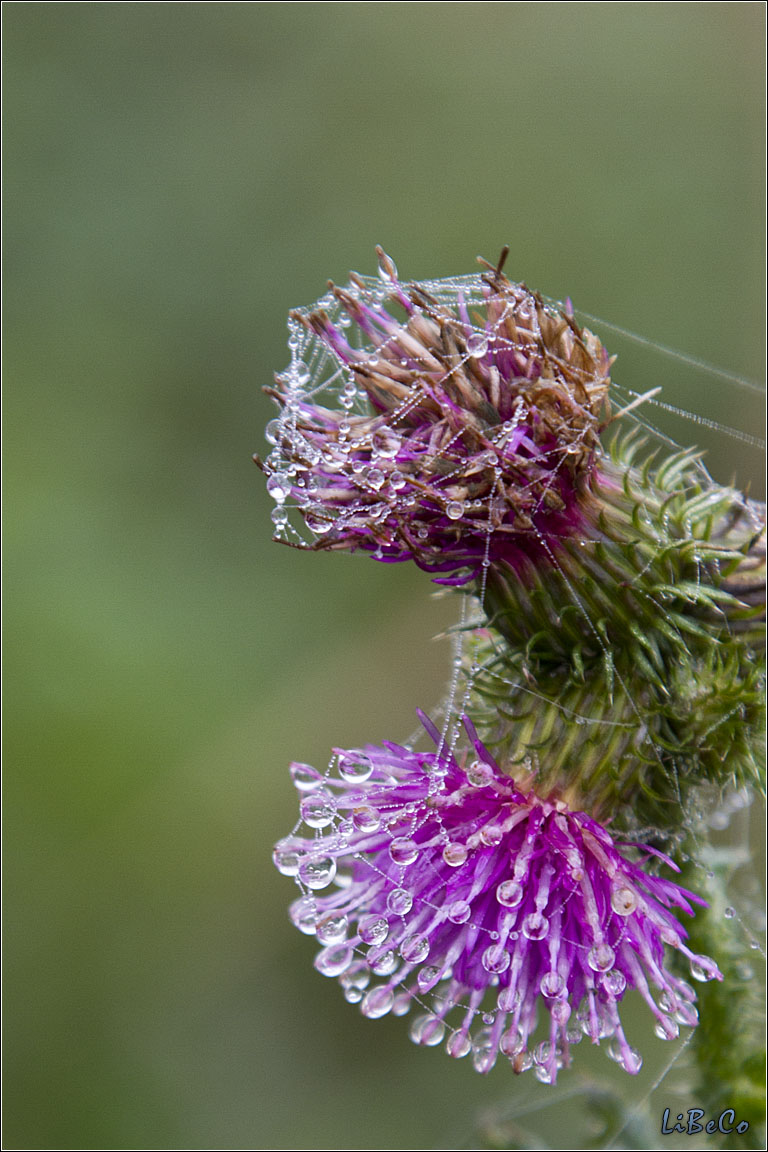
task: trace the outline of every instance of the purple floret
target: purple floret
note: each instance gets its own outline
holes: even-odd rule
[[[362,550],[387,563],[411,560],[446,583],[462,583],[478,575],[484,563],[542,557],[558,539],[584,530],[578,506],[600,455],[599,432],[607,407],[610,359],[599,341],[565,313],[545,305],[540,297],[494,270],[439,299],[436,285],[401,285],[391,262],[380,252],[384,284],[353,276],[348,289],[334,288],[321,306],[291,314],[294,361],[270,391],[282,408],[271,434],[275,450],[263,465],[278,506],[274,514],[278,537],[305,547]],[[311,535],[309,544],[292,528],[288,512],[297,507]]]
[[[410,1031],[417,1044],[434,1045],[444,1041],[452,1057],[471,1055],[477,1071],[488,1072],[501,1052],[518,1073],[534,1066],[539,1080],[554,1084],[559,1068],[570,1063],[572,1047],[586,1035],[594,1044],[608,1039],[608,1053],[630,1073],[637,1073],[643,1060],[625,1037],[618,1009],[627,989],[636,988],[650,1007],[658,1036],[670,1040],[697,1021],[694,989],[665,966],[665,945],[687,959],[696,980],[722,979],[715,963],[690,951],[674,910],[691,914],[700,897],[646,869],[649,859],[677,869],[671,859],[641,845],[620,846],[600,823],[557,798],[541,799],[504,775],[467,722],[472,747],[459,755],[449,752],[431,723],[424,722],[437,744],[437,752],[423,753],[392,743],[336,753],[337,776],[323,776],[305,764],[291,767],[306,830],[279,843],[274,854],[279,871],[295,877],[304,894],[290,908],[294,924],[324,945],[314,963],[319,972],[339,979],[346,998],[371,1018],[419,1009]]]

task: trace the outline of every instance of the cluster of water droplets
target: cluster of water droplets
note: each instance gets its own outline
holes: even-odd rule
[[[601,840],[583,821],[549,805],[525,805],[512,782],[499,777],[484,759],[470,759],[461,771],[450,757],[429,756],[393,747],[338,753],[324,775],[305,763],[292,765],[293,781],[300,794],[301,821],[292,835],[277,845],[273,858],[280,873],[294,878],[301,891],[290,912],[294,925],[321,945],[314,966],[322,974],[339,980],[344,996],[368,1018],[414,1013],[409,1035],[418,1045],[442,1045],[453,1058],[470,1056],[478,1072],[488,1072],[501,1054],[520,1072],[532,1067],[538,1079],[551,1084],[580,1039],[609,1040],[607,1054],[633,1074],[643,1061],[624,1036],[617,1007],[628,987],[638,986],[654,1014],[656,1035],[670,1041],[697,1022],[693,987],[658,965],[652,938],[689,955],[693,980],[708,980],[719,974],[712,961],[686,952],[681,930],[666,906],[674,886],[642,876],[635,866],[622,862],[606,833]]]
[[[409,440],[408,417],[425,398],[419,387],[413,388],[391,412],[377,420],[369,397],[355,372],[361,364],[371,373],[382,365],[381,352],[351,320],[342,302],[330,292],[310,307],[295,310],[288,321],[291,362],[277,378],[283,408],[265,429],[271,451],[264,462],[268,490],[275,503],[272,515],[276,539],[308,547],[339,535],[372,532],[383,549],[396,546],[399,528],[406,523],[414,548],[440,555],[441,543],[435,524],[490,532],[492,522],[504,518],[503,475],[513,461],[522,469],[529,453],[543,470],[562,464],[561,454],[535,446],[527,435],[524,406],[518,402],[509,416],[485,431],[489,447],[471,460],[471,479],[485,478],[479,498],[470,498],[466,488],[466,455],[460,430],[450,439],[428,444]],[[463,320],[466,350],[458,358],[459,368],[472,361],[492,363],[495,353],[518,351],[500,326],[511,308],[518,324],[530,324],[533,338],[538,331],[536,312],[525,288],[512,288],[513,296],[496,320],[487,315],[488,289],[478,275],[422,282],[418,287]],[[406,372],[434,371],[436,362],[407,334],[405,321],[396,327],[383,345],[391,350],[386,366]],[[356,276],[345,292],[376,310],[397,310],[397,278],[382,267],[378,278]],[[322,312],[331,330],[343,332],[344,351],[306,326],[304,319]],[[549,487],[516,523],[516,531],[530,531],[529,514],[555,498]],[[437,462],[438,483],[425,486],[423,471]],[[563,453],[572,454],[580,451],[578,437]],[[306,419],[310,411],[314,420],[320,411],[321,430]]]

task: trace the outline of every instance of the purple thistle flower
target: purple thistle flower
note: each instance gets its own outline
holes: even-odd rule
[[[352,276],[347,290],[334,287],[316,307],[291,313],[292,364],[269,391],[282,407],[268,434],[276,449],[262,466],[277,505],[273,514],[278,537],[301,547],[368,550],[379,560],[394,562],[411,559],[446,583],[466,583],[488,562],[542,554],[548,541],[575,534],[581,525],[577,497],[586,487],[598,456],[601,413],[607,411],[610,359],[598,339],[575,323],[569,308],[560,313],[523,285],[512,284],[501,272],[504,258],[482,276],[401,287],[393,262],[379,249],[380,279]],[[292,507],[298,507],[312,536],[308,544],[288,517]]]
[[[319,973],[340,979],[345,997],[370,1018],[407,1013],[413,1003],[420,1009],[409,1030],[416,1043],[431,1046],[443,1042],[454,1058],[472,1054],[476,1070],[487,1073],[502,1053],[518,1073],[533,1066],[540,1081],[554,1084],[559,1068],[570,1063],[572,1047],[586,1035],[594,1044],[609,1039],[608,1054],[630,1073],[637,1073],[643,1060],[624,1035],[618,1008],[627,989],[636,988],[654,1015],[657,1036],[674,1040],[681,1026],[697,1023],[694,989],[665,965],[665,944],[688,960],[694,979],[723,978],[713,961],[688,950],[675,910],[693,914],[692,903],[705,904],[698,896],[644,868],[651,857],[677,870],[670,858],[647,846],[617,844],[606,829],[584,812],[570,810],[561,798],[541,799],[502,773],[466,719],[472,747],[458,755],[448,750],[431,722],[421,717],[438,750],[427,754],[392,743],[336,753],[338,779],[301,763],[291,766],[307,834],[295,834],[276,845],[274,860],[282,874],[294,876],[303,893],[291,907],[292,922],[323,945],[314,962]]]

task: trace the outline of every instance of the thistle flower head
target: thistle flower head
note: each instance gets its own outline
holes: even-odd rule
[[[275,449],[263,465],[276,505],[273,515],[278,537],[307,548],[365,549],[384,562],[411,559],[446,582],[462,582],[477,574],[483,563],[536,552],[539,539],[572,533],[578,520],[575,504],[598,455],[601,414],[606,410],[610,359],[597,338],[577,325],[569,309],[559,311],[523,286],[509,282],[498,265],[479,276],[402,286],[393,262],[380,249],[380,278],[353,276],[345,290],[334,286],[314,307],[293,312],[289,323],[292,363],[269,390],[282,409],[267,431]],[[290,513],[297,506],[310,533],[308,541]]]
[[[631,1074],[639,1070],[642,1058],[625,1037],[618,1009],[627,989],[637,989],[653,1013],[657,1035],[670,1040],[697,1021],[694,989],[666,966],[665,947],[688,959],[694,979],[722,978],[714,962],[689,950],[675,911],[690,913],[701,898],[647,869],[647,862],[675,867],[671,860],[650,848],[618,845],[607,830],[584,812],[570,810],[563,801],[527,793],[499,768],[468,723],[471,746],[459,756],[449,751],[429,721],[422,718],[438,749],[426,754],[394,744],[336,753],[337,778],[297,763],[291,768],[306,829],[277,844],[274,861],[281,873],[295,877],[303,893],[290,908],[294,924],[322,944],[314,965],[322,974],[338,978],[348,1001],[359,1004],[364,1016],[403,1015],[416,1006],[410,1037],[428,1047],[444,1042],[450,1056],[471,1055],[477,1071],[488,1072],[501,1054],[518,1073],[534,1066],[538,1079],[551,1084],[581,1038],[608,1042],[608,1053]]]

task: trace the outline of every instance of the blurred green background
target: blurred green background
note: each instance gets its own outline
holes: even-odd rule
[[[597,315],[751,378],[762,373],[762,106],[763,4],[598,4],[24,4],[4,5],[6,112],[6,486],[6,1148],[201,1147],[454,1147],[471,1144],[477,1115],[553,1092],[500,1067],[488,1078],[406,1040],[406,1020],[364,1021],[311,966],[313,944],[290,927],[285,910],[294,890],[270,865],[271,844],[292,827],[297,807],[286,769],[291,758],[324,765],[332,745],[408,737],[417,707],[435,707],[448,676],[449,648],[430,639],[454,619],[455,605],[433,598],[425,575],[356,557],[303,555],[271,544],[270,502],[250,458],[273,411],[259,388],[287,363],[285,315],[352,269],[374,272],[374,244],[384,244],[407,279],[473,272],[478,251],[491,258],[510,243],[509,275]],[[620,381],[640,391],[663,382],[667,402],[748,433],[759,427],[762,402],[756,394],[608,337]],[[670,417],[670,435],[706,445],[720,479],[759,477],[759,455],[724,432]],[[635,1037],[648,1062],[627,1100],[646,1092],[668,1054],[639,1015]],[[566,1103],[547,1129],[554,1147],[573,1146],[572,1107]],[[599,1053],[589,1066],[607,1080],[625,1077]]]

